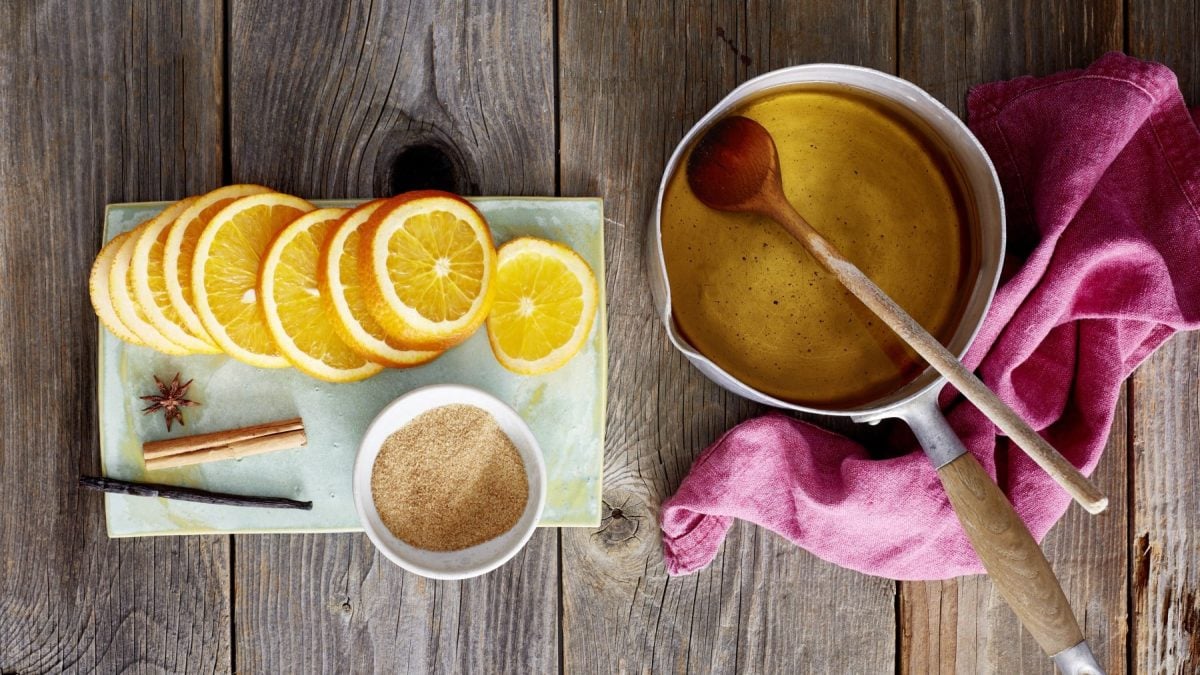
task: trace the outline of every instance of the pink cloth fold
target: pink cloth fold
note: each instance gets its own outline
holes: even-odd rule
[[[1167,67],[1112,52],[1085,69],[1038,79],[1029,77],[977,86],[968,95],[969,125],[994,161],[1007,198],[1009,247],[1006,273],[983,328],[965,360],[992,389],[1088,475],[1098,463],[1109,433],[1122,381],[1173,332],[1200,327],[1200,133],[1182,98],[1175,76]],[[894,448],[871,452],[849,439],[775,412],[737,425],[700,454],[675,494],[663,504],[661,519],[666,567],[674,575],[691,573],[713,560],[734,517],[764,526],[827,561],[865,573],[898,579],[940,579],[982,571],[928,460],[907,438]],[[1039,542],[1066,510],[1070,498],[972,406],[947,387],[941,399],[951,424],[969,449],[999,482]]]

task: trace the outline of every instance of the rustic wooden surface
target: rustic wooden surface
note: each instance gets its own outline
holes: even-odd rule
[[[909,77],[961,114],[966,90],[979,82],[1084,65],[1110,48],[1162,61],[1176,70],[1189,103],[1200,104],[1200,9],[1192,0],[1008,1],[925,0],[642,2],[301,2],[17,1],[0,3],[0,337],[0,395],[10,408],[0,423],[0,672],[104,671],[241,672],[401,671],[414,672],[1052,672],[1048,662],[984,578],[898,584],[834,568],[759,528],[737,523],[713,566],[688,578],[668,578],[662,566],[655,514],[700,450],[725,428],[762,410],[711,385],[669,349],[652,313],[643,275],[643,230],[665,158],[690,124],[737,83],[772,68],[810,61],[854,62]],[[385,563],[362,535],[208,537],[107,541],[100,500],[73,487],[76,474],[96,471],[95,328],[84,289],[105,202],[178,197],[232,181],[259,181],[309,197],[367,196],[431,185],[475,194],[602,195],[606,203],[611,362],[604,521],[599,529],[541,530],[517,560],[485,578],[455,584],[422,580]],[[1130,378],[1098,476],[1113,505],[1095,518],[1074,507],[1044,546],[1091,642],[1110,672],[1200,672],[1200,420],[1200,338],[1181,335]]]
[[[0,6],[0,222],[0,325],[4,326],[0,357],[0,398],[7,408],[0,420],[0,672],[181,670],[224,671],[231,669],[231,547],[227,536],[123,541],[106,539],[101,500],[74,487],[78,475],[100,470],[95,412],[97,325],[90,312],[86,288],[90,264],[100,242],[99,221],[106,202],[180,197],[218,185],[221,179],[220,109],[211,102],[220,89],[223,43],[219,7],[163,7],[153,3],[61,6],[6,2]]]

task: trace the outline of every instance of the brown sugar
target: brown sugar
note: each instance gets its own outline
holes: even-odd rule
[[[521,517],[528,498],[528,485],[524,464],[516,447],[488,412],[470,405],[447,405],[423,413],[385,439],[372,469],[371,490],[376,508],[385,526],[398,538],[415,547],[433,551],[459,550],[491,540],[512,528]]]

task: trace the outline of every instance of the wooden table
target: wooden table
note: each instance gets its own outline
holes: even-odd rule
[[[737,524],[713,566],[686,578],[666,577],[655,515],[700,450],[726,428],[763,410],[716,388],[671,350],[651,310],[643,269],[643,233],[664,161],[687,128],[734,85],[758,73],[795,63],[831,61],[865,65],[910,78],[960,113],[967,89],[980,82],[1083,66],[1110,49],[1163,61],[1177,72],[1190,103],[1200,103],[1200,10],[1194,0],[964,0],[621,2],[294,2],[290,8],[272,0],[30,2],[0,3],[0,398],[6,405],[0,436],[0,672],[162,670],[283,673],[345,670],[510,672],[1050,672],[1050,666],[983,577],[936,583],[896,583],[835,568],[753,525]],[[105,203],[174,198],[245,180],[312,197],[384,195],[422,185],[474,194],[602,195],[606,203],[611,372],[603,525],[596,529],[540,530],[520,557],[494,574],[462,584],[426,582],[384,562],[363,535],[194,537],[112,542],[105,537],[100,498],[75,490],[76,475],[97,470],[95,320],[88,305],[86,279]],[[1113,501],[1107,514],[1091,518],[1074,506],[1044,546],[1109,673],[1200,671],[1200,422],[1200,336],[1172,340],[1135,374],[1127,386],[1098,479]]]

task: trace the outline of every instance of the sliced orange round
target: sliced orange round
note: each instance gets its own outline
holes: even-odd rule
[[[121,246],[130,236],[130,232],[117,235],[103,246],[94,261],[89,278],[89,294],[95,312],[99,320],[110,332],[123,341],[138,345],[146,345],[121,320],[116,311],[110,292],[109,285],[111,264]]]
[[[495,274],[496,255],[490,231],[484,218],[469,202],[455,195],[439,191],[416,191],[394,197],[378,207],[362,229],[360,247],[360,269],[369,309],[390,335],[406,348],[416,350],[445,350],[462,342],[481,325],[490,309],[494,292],[492,281]]]
[[[171,341],[149,322],[143,308],[135,301],[129,268],[137,239],[151,221],[146,221],[130,231],[117,250],[109,268],[109,293],[114,308],[122,323],[138,337],[144,344],[163,353],[174,355],[184,355],[190,353],[187,349]]]
[[[508,242],[499,249],[496,282],[496,297],[487,325],[489,341],[496,358],[506,368],[516,373],[529,375],[545,373],[563,366],[580,351],[589,336],[598,305],[598,283],[590,267],[579,255],[566,246],[537,238],[525,237]]]
[[[269,192],[236,199],[213,216],[198,239],[193,260],[191,284],[197,313],[208,333],[225,352],[251,365],[267,368],[287,367],[289,363],[280,352],[271,334],[258,294],[258,274],[261,260],[273,239],[288,225],[315,207],[303,199],[279,193]]]
[[[359,271],[360,231],[369,218],[386,200],[375,200],[355,208],[342,217],[321,251],[318,273],[320,295],[335,328],[344,341],[371,361],[388,367],[402,368],[425,364],[440,355],[439,351],[407,350],[400,342],[389,336],[369,310]]]
[[[143,227],[135,243],[130,268],[130,277],[134,292],[134,297],[149,322],[163,335],[171,341],[194,353],[216,353],[220,351],[206,334],[198,335],[188,330],[182,318],[172,305],[167,290],[163,269],[165,243],[170,226],[182,212],[194,202],[196,198],[188,198],[169,205]]]
[[[163,277],[172,308],[189,332],[216,344],[205,328],[195,310],[191,281],[191,273],[196,245],[206,225],[218,212],[234,200],[249,195],[273,192],[262,185],[239,184],[219,188],[198,197],[175,220],[167,229],[163,252]]]
[[[322,250],[346,209],[328,208],[312,211],[298,218],[280,232],[268,249],[259,271],[259,295],[269,329],[282,354],[297,369],[317,379],[332,382],[350,382],[364,379],[380,372],[384,366],[370,361],[342,340],[334,326],[336,319],[327,313],[318,286],[318,264]]]

